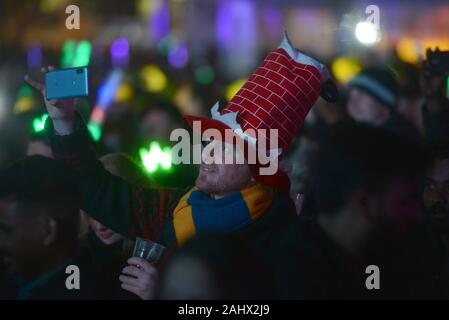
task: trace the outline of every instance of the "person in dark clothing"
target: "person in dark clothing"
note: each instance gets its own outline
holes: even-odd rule
[[[367,123],[374,126],[378,126],[390,131],[395,132],[409,138],[417,140],[421,139],[419,131],[412,125],[406,122],[400,115],[397,110],[397,103],[399,92],[399,85],[391,72],[386,69],[375,67],[377,68],[369,68],[364,70],[353,79],[349,84],[349,91],[347,104],[346,106],[348,114],[354,121],[358,122]]]
[[[0,173],[0,250],[3,254],[3,262],[6,266],[10,281],[14,280],[17,287],[16,299],[87,299],[94,298],[96,293],[95,283],[85,266],[85,262],[78,254],[78,242],[79,212],[80,197],[76,182],[69,168],[60,162],[40,156],[30,156],[22,159]],[[70,273],[66,274],[66,267],[75,265],[79,271],[79,289],[70,289],[65,285]]]
[[[444,286],[446,298],[449,297],[449,148],[434,149],[434,156],[431,164],[426,173],[423,191],[423,203],[427,219],[429,220],[434,237],[440,248],[442,256],[441,268],[441,280]]]
[[[413,298],[438,296],[438,287],[434,278],[437,274],[435,267],[437,257],[420,213],[418,185],[427,163],[427,154],[421,147],[406,139],[382,129],[360,124],[356,125],[343,125],[334,127],[332,136],[322,147],[319,161],[316,187],[318,214],[316,219],[300,219],[285,232],[284,239],[277,250],[276,277],[284,298],[326,299]],[[380,271],[380,290],[369,290],[366,286],[366,267],[376,265]]]
[[[421,86],[424,96],[424,101],[422,109],[422,114],[424,131],[427,144],[436,149],[449,148],[449,101],[446,96],[447,80],[447,75],[433,75],[423,70],[420,81]],[[426,65],[424,62],[424,70]]]
[[[87,234],[83,239],[81,244],[82,252],[90,263],[91,270],[98,281],[98,286],[101,291],[98,298],[105,299],[113,299],[130,300],[139,299],[139,296],[122,288],[122,284],[119,279],[123,269],[127,266],[127,261],[132,255],[134,243],[126,238],[122,235],[113,231],[92,218],[88,217],[86,222],[89,226],[89,230]],[[129,157],[123,154],[108,154],[100,158],[100,159],[106,170],[115,176],[120,177],[126,181],[136,185],[149,187],[151,183],[150,179],[145,175],[142,168]],[[139,279],[141,288],[149,285],[143,279]],[[141,261],[140,265],[147,262]]]
[[[126,250],[124,243],[125,239],[118,239],[112,243],[106,244],[91,231],[84,238],[80,245],[80,250],[85,259],[88,264],[90,272],[95,275],[97,280],[98,294],[97,299],[107,299],[134,300],[139,298],[137,296],[122,289],[119,279],[122,270],[126,265],[127,259],[132,255],[132,247]]]
[[[216,299],[271,299],[275,297],[272,273],[259,255],[253,252],[242,240],[237,237],[221,235],[211,235],[207,236],[200,236],[189,241],[172,256],[161,274],[156,290],[158,299],[180,299],[184,300],[199,299],[203,300]]]

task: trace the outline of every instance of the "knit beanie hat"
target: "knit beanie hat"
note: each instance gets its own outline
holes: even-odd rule
[[[393,74],[386,69],[380,68],[368,68],[359,73],[349,84],[349,88],[358,88],[369,94],[378,101],[391,109],[395,109],[399,90],[398,84]]]

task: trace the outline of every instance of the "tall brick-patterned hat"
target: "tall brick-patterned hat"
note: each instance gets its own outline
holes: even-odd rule
[[[193,116],[183,116],[192,128],[194,121],[201,121],[201,132],[212,127],[223,132],[227,129],[232,129],[235,135],[243,139],[248,146],[256,148],[261,139],[266,139],[265,145],[268,150],[270,143],[268,134],[270,129],[277,129],[278,135],[278,149],[274,151],[278,153],[280,160],[302,125],[307,114],[320,94],[328,101],[333,100],[332,95],[336,95],[336,89],[330,79],[327,67],[293,47],[285,33],[284,38],[277,50],[270,53],[259,67],[228,104],[220,112],[218,103],[211,108],[212,118],[208,118]],[[287,175],[279,170],[274,175],[266,176],[259,175],[257,166],[250,165],[254,178],[262,184],[270,185],[285,191],[290,188],[290,183]],[[253,129],[257,132],[256,136],[246,133],[247,129]],[[258,129],[266,129],[267,136],[263,136]],[[330,90],[322,91],[324,87],[329,88],[330,84]]]

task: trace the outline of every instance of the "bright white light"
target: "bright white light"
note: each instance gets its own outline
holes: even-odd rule
[[[355,32],[356,38],[362,43],[367,45],[371,45],[377,42],[379,38],[379,33],[375,25],[371,23],[367,22],[360,22],[356,24]]]

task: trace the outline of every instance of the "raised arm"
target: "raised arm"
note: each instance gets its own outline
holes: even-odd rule
[[[154,240],[159,241],[165,223],[171,220],[173,210],[185,190],[179,189],[145,189],[139,186],[130,184],[118,177],[114,176],[105,170],[102,164],[96,158],[91,139],[84,121],[76,110],[74,99],[55,100],[51,101],[45,99],[45,89],[44,84],[25,76],[25,79],[29,84],[42,93],[49,116],[52,121],[47,121],[46,130],[55,158],[64,162],[74,169],[77,173],[82,196],[82,208],[87,214],[113,230],[132,239],[139,236]]]

